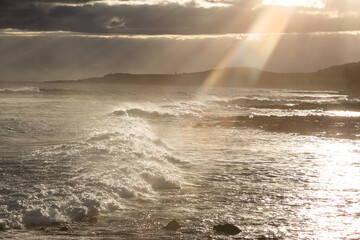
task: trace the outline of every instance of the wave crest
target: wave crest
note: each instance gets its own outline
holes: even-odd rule
[[[23,87],[19,88],[0,88],[0,93],[6,93],[4,94],[9,93],[7,94],[16,93],[39,93],[42,91],[39,88],[35,87]]]
[[[240,116],[223,118],[217,119],[220,120],[216,124],[226,128],[231,127],[238,127],[255,128],[271,132],[294,133],[305,135],[324,137],[340,138],[359,139],[360,137],[360,117],[335,116],[323,115],[307,115],[303,116],[295,115],[282,116],[266,115],[248,115],[246,116]]]
[[[117,110],[113,112],[112,111],[112,115],[119,116],[127,116],[145,118],[167,118],[186,117],[190,117],[197,116],[197,114],[192,112],[180,112],[172,111],[152,110],[147,110],[139,108],[129,108],[131,109],[121,110]]]

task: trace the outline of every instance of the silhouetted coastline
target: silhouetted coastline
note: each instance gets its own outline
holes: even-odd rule
[[[353,94],[357,94],[360,88],[353,88],[359,84],[349,84],[344,73],[344,69],[359,69],[360,62],[335,66],[323,69],[316,72],[302,73],[279,73],[264,71],[254,68],[243,67],[235,68],[228,68],[218,69],[200,72],[175,74],[141,74],[119,73],[113,73],[98,77],[75,80],[76,81],[54,81],[58,83],[72,83],[76,82],[81,83],[106,83],[127,84],[150,85],[159,86],[157,85],[180,86],[203,86],[226,87],[244,87],[265,88],[284,89],[319,90],[341,91]],[[210,86],[207,82],[211,82]]]

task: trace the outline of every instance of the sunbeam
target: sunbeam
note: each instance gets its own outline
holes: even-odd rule
[[[252,25],[249,29],[247,37],[242,40],[236,41],[235,43],[219,62],[215,69],[221,69],[235,63],[238,66],[251,66],[255,65],[263,68],[282,37],[282,34],[286,28],[295,10],[293,8],[285,9],[273,7],[265,8],[264,11]],[[207,78],[204,82],[201,91],[209,87],[215,86],[222,81],[225,71],[214,70]],[[259,76],[256,74],[250,77],[253,86],[256,82]]]

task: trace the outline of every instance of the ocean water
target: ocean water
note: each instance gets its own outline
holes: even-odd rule
[[[250,239],[360,239],[360,99],[334,92],[251,89],[205,89],[183,87],[135,86],[124,86],[113,84],[8,83],[2,82],[0,89],[0,239]],[[235,236],[223,235],[213,230],[213,225],[229,223],[239,226],[241,232]],[[174,218],[182,225],[178,231],[169,231],[161,229]]]

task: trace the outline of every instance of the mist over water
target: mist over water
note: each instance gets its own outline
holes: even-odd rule
[[[333,92],[219,88],[200,93],[199,89],[184,87],[158,87],[85,84],[26,83],[21,85],[2,83],[0,87],[0,235],[6,239],[83,239],[230,239],[234,237],[215,233],[212,226],[226,222],[237,225],[241,231],[236,237],[252,239],[360,239],[360,118],[360,99]],[[172,232],[161,229],[173,219],[177,219],[181,226],[179,231]],[[65,226],[68,231],[60,231]]]

